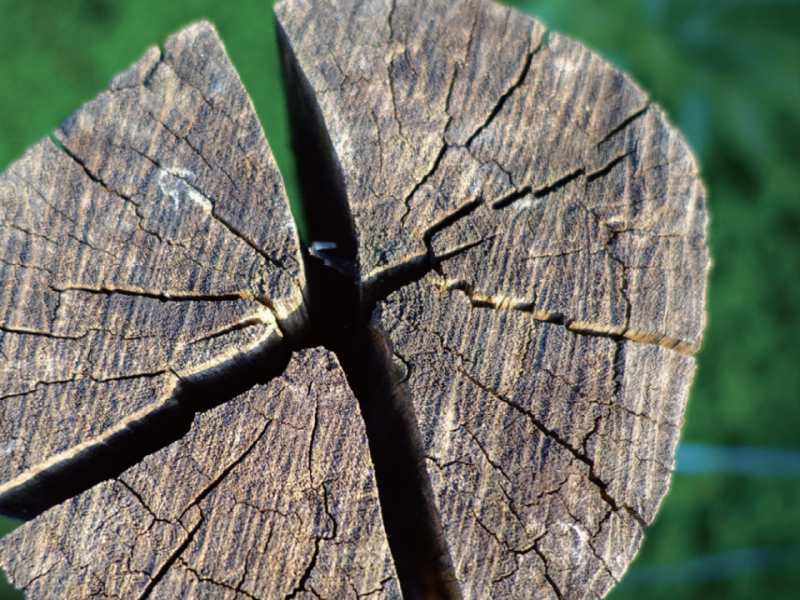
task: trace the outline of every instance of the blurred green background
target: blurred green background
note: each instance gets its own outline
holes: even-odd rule
[[[707,304],[708,323],[671,490],[632,567],[608,598],[615,600],[640,598],[735,599],[800,597],[800,171],[800,0],[526,0],[509,2],[553,28],[583,42],[629,73],[662,105],[696,151],[709,192],[711,253],[714,261]],[[83,103],[104,89],[112,75],[124,69],[150,45],[163,43],[166,35],[203,16],[215,23],[251,96],[283,174],[290,198],[298,197],[290,148],[270,0],[239,0],[0,0],[0,172]],[[0,599],[22,597],[0,580]],[[0,517],[0,535],[18,523]]]

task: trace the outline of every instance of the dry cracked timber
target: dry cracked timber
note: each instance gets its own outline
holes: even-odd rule
[[[277,169],[252,105],[212,26],[193,24],[144,56],[0,177],[0,512],[30,520],[0,542],[0,563],[12,583],[32,598],[601,598],[625,572],[667,489],[702,328],[707,269],[705,193],[687,145],[635,83],[587,49],[508,8],[483,0],[286,0],[275,9],[311,248],[301,246]]]

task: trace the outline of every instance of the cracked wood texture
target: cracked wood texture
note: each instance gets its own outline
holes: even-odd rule
[[[371,327],[384,348],[422,469],[443,540],[441,565],[453,585],[450,595],[462,598],[599,598],[606,594],[628,566],[666,491],[704,322],[704,298],[708,267],[705,192],[689,148],[662,113],[630,79],[583,46],[506,7],[483,0],[285,0],[276,10],[294,104],[306,109],[350,213],[356,250],[356,279],[366,311],[378,300]]]
[[[5,513],[25,517],[40,511],[51,477],[108,442],[112,443],[156,413],[170,412],[187,389],[209,388],[222,376],[237,373],[274,354],[284,335],[302,327],[304,280],[297,236],[280,176],[251,103],[211,24],[200,22],[167,39],[164,53],[153,47],[127,71],[114,78],[108,90],[78,110],[55,134],[63,148],[44,138],[0,176],[0,456],[0,506]]]
[[[125,472],[52,509],[13,532],[0,542],[0,563],[14,585],[26,592],[26,598],[141,598],[276,599],[353,598],[392,599],[401,597],[382,522],[367,441],[358,405],[333,354],[315,348],[295,355],[283,375],[197,417],[188,435]]]
[[[312,246],[309,286],[282,183],[249,99],[211,25],[200,22],[169,38],[163,53],[154,48],[58,129],[55,142],[42,140],[0,178],[0,512],[26,517],[49,509],[0,544],[0,563],[29,597],[398,598],[481,598],[591,599],[604,596],[630,563],[667,489],[702,328],[707,268],[705,193],[686,143],[636,85],[587,49],[512,10],[485,0],[285,0],[276,9],[290,104],[302,177],[318,185],[303,201],[314,240],[337,242]],[[320,338],[337,351],[364,409],[364,420],[332,354],[305,349],[278,378],[291,349]],[[130,443],[152,443],[135,460],[81,480]],[[169,429],[171,438],[149,441],[158,427]]]

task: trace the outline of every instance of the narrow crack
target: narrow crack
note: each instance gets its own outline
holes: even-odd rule
[[[393,113],[393,118],[397,124],[398,128],[398,136],[410,145],[409,141],[405,136],[402,123],[398,116],[394,76],[393,72],[394,60],[398,57],[394,56],[389,62],[387,66],[387,76]],[[380,144],[380,128],[377,124],[377,118],[375,118],[376,122],[376,129],[378,130],[379,142]],[[373,118],[375,114],[373,110]],[[380,172],[382,173],[382,168]]]
[[[645,521],[634,509],[624,503],[618,504],[616,500],[608,494],[607,489],[609,484],[603,481],[596,475],[594,461],[574,447],[562,437],[553,430],[549,428],[540,420],[534,416],[532,412],[516,402],[500,394],[477,379],[466,370],[456,367],[457,371],[477,387],[496,399],[527,417],[536,429],[565,449],[578,460],[589,468],[587,479],[598,488],[601,497],[615,513],[622,509],[626,510],[639,524],[644,529],[647,525]]]
[[[485,129],[489,127],[502,110],[508,100],[523,84],[531,68],[533,58],[545,42],[545,35],[542,39],[537,47],[527,53],[521,70],[517,78],[511,86],[500,97],[487,118],[470,136],[464,145],[469,147],[473,142]]]
[[[513,310],[528,313],[534,321],[559,325],[578,335],[606,338],[614,340],[626,340],[649,345],[657,345],[686,356],[693,356],[696,352],[690,345],[683,341],[660,332],[631,329],[623,325],[618,326],[577,320],[560,313],[537,310],[533,301],[506,297],[484,296],[476,292],[469,283],[463,280],[448,280],[444,279],[438,289],[443,292],[459,291],[465,295],[472,305],[477,308],[488,308],[498,310]]]
[[[186,539],[179,545],[161,566],[156,573],[152,576],[150,581],[143,591],[138,600],[146,600],[158,584],[164,577],[172,566],[191,543],[193,541],[196,534],[204,523],[206,517],[201,512],[201,516],[197,524],[188,531]]]
[[[219,338],[242,330],[261,325],[270,324],[270,322],[265,320],[261,317],[252,317],[248,318],[197,338],[190,340],[187,344],[194,344]]]
[[[179,180],[211,204],[211,216],[237,238],[244,242],[271,265],[276,268],[287,273],[292,278],[294,285],[298,285],[281,260],[269,254],[225,219],[220,216],[216,208],[216,202],[211,200],[204,192],[196,187],[182,175],[164,167],[156,160],[144,153],[133,147],[127,147],[132,151],[151,164],[161,172],[169,175]],[[111,188],[98,176],[90,170],[86,164],[57,138],[53,134],[49,137],[59,149],[70,158],[81,168],[88,178],[99,185],[110,194],[132,204],[136,207],[136,213],[140,220],[140,229],[154,236],[162,242],[175,246],[171,241],[164,239],[155,232],[144,228],[141,224],[142,218],[138,211],[138,207],[131,197]],[[205,163],[205,158],[184,139],[177,136],[193,149]],[[175,135],[171,130],[167,129],[166,125],[156,120],[172,134]],[[235,183],[231,180],[235,188]]]
[[[43,572],[38,574],[32,578],[25,584],[20,587],[20,591],[25,592],[31,587],[33,583],[49,574],[53,569],[57,568],[57,565],[54,564],[48,568]]]
[[[59,150],[60,150],[74,162],[84,173],[90,180],[96,183],[111,195],[122,199],[128,202],[132,202],[132,198],[108,187],[105,182],[91,171],[83,160],[69,150],[54,134],[50,134],[49,138]]]
[[[219,213],[217,207],[218,202],[210,197],[203,191],[198,188],[183,175],[175,170],[164,166],[157,160],[149,156],[143,152],[131,146],[129,149],[144,159],[155,167],[159,171],[167,174],[184,183],[188,188],[207,200],[211,206],[211,216],[237,238],[243,241],[253,250],[270,264],[280,270],[288,272],[281,260],[270,255],[231,223],[222,217]]]
[[[90,330],[83,334],[74,336],[55,334],[48,331],[16,327],[11,327],[0,324],[0,331],[13,334],[22,335],[27,335],[53,339],[62,340],[76,340],[84,338],[88,334]]]
[[[200,491],[184,509],[181,513],[178,519],[180,521],[192,507],[197,506],[215,489],[219,486],[222,481],[229,475],[231,471],[248,457],[256,446],[261,440],[274,421],[268,420],[247,448],[235,459],[224,468],[204,489]]]
[[[571,171],[555,180],[536,189],[529,185],[512,191],[490,204],[494,209],[501,210],[530,194],[535,198],[542,198],[557,192],[583,176],[587,183],[607,175],[616,165],[629,156],[635,154],[636,148],[622,154],[612,159],[604,165],[587,173],[585,167],[580,167]]]
[[[245,450],[235,459],[231,462],[188,503],[176,520],[176,524],[180,524],[181,520],[191,508],[197,507],[200,511],[200,517],[196,525],[189,530],[186,538],[170,555],[155,574],[138,599],[145,600],[164,577],[172,566],[180,557],[193,540],[196,534],[205,522],[206,518],[200,504],[208,495],[218,487],[231,472],[249,456],[255,447],[261,440],[273,421],[269,419]],[[143,507],[153,514],[139,494],[121,479],[116,479],[140,501]]]
[[[222,582],[216,580],[210,577],[204,577],[195,569],[188,564],[182,556],[178,556],[178,561],[185,570],[190,573],[200,582],[212,584],[241,595],[252,600],[261,600],[258,598],[240,588],[246,574],[246,570],[243,574],[242,578],[239,583],[235,586]],[[248,551],[245,561],[246,562],[249,557],[249,553]]]
[[[214,105],[205,94],[204,92],[178,72],[171,63],[163,59],[160,64],[165,68],[170,70],[180,81],[198,94],[203,101],[212,111],[222,115],[232,126],[233,130],[239,130],[243,126],[235,120],[231,115],[226,112],[219,106]],[[235,139],[236,144],[245,160],[251,168],[254,168],[247,151],[242,146],[238,135]],[[251,110],[254,110],[251,104]]]
[[[392,0],[391,5],[389,12],[387,16],[387,24],[389,31],[389,40],[393,41],[395,37],[394,35],[393,20],[396,9],[397,0]]]
[[[53,290],[59,293],[70,292],[80,292],[105,296],[120,295],[147,298],[167,302],[235,302],[245,300],[258,300],[249,294],[219,294],[187,293],[174,294],[167,292],[152,292],[137,288],[109,286],[89,286],[67,285],[62,287],[50,286]]]
[[[603,557],[597,550],[592,542],[592,536],[587,534],[587,537],[582,539],[587,545],[595,557],[602,565],[606,572],[615,582],[619,581],[612,571],[612,570]],[[574,521],[577,526],[582,526],[581,520],[576,517],[563,497],[559,496],[558,499],[564,509]],[[599,523],[597,529],[594,533],[595,537],[602,531],[603,527],[610,519],[614,512],[609,510]]]
[[[638,148],[638,141],[632,150],[630,150],[614,158],[603,166],[594,171],[587,174],[586,177],[586,182],[589,183],[605,176],[609,174],[614,167],[626,158],[632,155],[636,156]]]
[[[141,494],[128,484],[125,480],[120,477],[117,477],[112,479],[125,488],[137,501],[145,510],[147,513],[151,515],[155,522],[174,524],[173,522],[159,517],[153,511],[145,501]]]
[[[143,78],[141,85],[146,88],[150,88],[150,86],[152,79],[159,67],[165,64],[165,57],[163,48],[159,46],[158,48],[159,54],[159,58],[148,71]]]
[[[646,113],[650,106],[648,101],[644,106],[633,113],[605,134],[596,144],[597,148],[613,137],[618,133],[627,128],[627,127]]]
[[[549,562],[544,553],[540,549],[538,545],[538,539],[537,539],[534,546],[534,550],[544,565],[545,570],[543,576],[553,590],[559,600],[564,600],[564,596],[559,586],[555,582],[549,572]]]
[[[439,151],[432,162],[427,171],[417,182],[403,200],[405,207],[405,211],[400,220],[401,224],[404,224],[407,217],[410,212],[410,202],[414,196],[419,190],[434,174],[437,170],[447,150],[450,146],[444,141],[443,141]],[[451,121],[448,118],[448,123]]]
[[[300,592],[309,591],[306,587],[317,562],[319,554],[321,539],[319,538],[315,538],[315,547],[311,558],[307,564],[305,569],[294,589],[284,597],[284,600],[293,600]]]
[[[314,485],[313,476],[313,453],[319,422],[319,405],[315,401],[314,415],[307,456],[307,467],[309,475],[309,480],[312,486]],[[309,394],[313,399],[312,392],[313,382],[309,387]]]
[[[220,166],[214,167],[210,164],[202,153],[189,141],[187,137],[181,136],[163,121],[157,117],[155,114],[148,112],[148,116],[177,140],[187,145],[198,158],[204,163],[211,173],[219,170],[231,184],[236,192],[239,192],[238,186],[228,173],[223,169]]]
[[[544,45],[547,36],[543,36],[536,48],[527,53],[520,73],[514,82],[500,97],[487,118],[469,137],[463,144],[452,144],[447,141],[447,132],[453,120],[449,107],[452,94],[458,72],[458,64],[457,62],[450,82],[445,102],[445,112],[448,116],[444,126],[442,137],[442,146],[428,170],[418,181],[404,199],[405,211],[400,220],[403,225],[410,211],[410,201],[419,190],[436,172],[448,149],[453,148],[462,148],[469,149],[472,143],[494,120],[501,111],[506,102],[523,83],[530,70],[533,58]],[[470,41],[466,51],[467,57],[470,49],[477,20],[477,15],[473,20],[470,32]]]

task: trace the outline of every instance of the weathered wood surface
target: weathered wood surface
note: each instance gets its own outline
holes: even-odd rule
[[[54,508],[10,534],[0,542],[0,565],[27,598],[206,598],[210,599],[281,598],[401,598],[382,522],[367,440],[357,403],[333,354],[316,348],[296,354],[283,375],[197,417],[189,435],[120,475]]]
[[[326,141],[352,216],[357,252],[357,283],[366,302],[409,282],[377,307],[372,326],[393,359],[399,402],[405,402],[445,541],[444,561],[462,597],[599,598],[621,577],[666,492],[704,320],[703,304],[708,266],[705,193],[686,143],[634,83],[586,48],[511,10],[486,1],[390,0],[371,2],[286,0],[277,10],[293,88],[317,105],[319,138]],[[325,239],[324,223],[316,234]]]
[[[457,255],[442,266],[449,279],[466,282],[478,295],[531,304],[538,313],[566,317],[579,326],[676,344],[689,352],[697,349],[702,326],[705,277],[708,262],[705,244],[705,198],[694,161],[683,139],[665,122],[663,114],[630,79],[581,45],[554,32],[544,41],[544,27],[516,11],[487,1],[338,1],[283,2],[277,9],[280,26],[320,108],[340,168],[357,236],[359,277],[365,288],[395,270],[422,261],[430,249],[436,258]],[[563,285],[566,275],[575,283]]]
[[[639,547],[643,527],[650,523],[667,488],[689,383],[694,371],[694,359],[663,347],[575,333],[561,325],[537,321],[531,312],[476,304],[461,290],[449,288],[439,276],[433,275],[390,296],[376,311],[375,326],[388,334],[398,374],[419,429],[420,447],[463,598],[520,598],[522,589],[535,590],[531,598],[600,598],[619,579]]]
[[[600,598],[628,566],[667,489],[702,328],[707,268],[705,193],[685,142],[635,84],[587,49],[512,10],[484,0],[286,0],[276,9],[295,132],[307,194],[303,201],[314,239],[338,243],[315,248],[306,283],[294,227],[278,173],[249,100],[211,25],[199,23],[170,38],[162,55],[154,48],[57,130],[64,151],[46,139],[0,177],[0,447],[7,459],[0,468],[0,510],[23,515],[34,499],[30,487],[149,418],[180,433],[180,417],[252,389],[197,418],[190,434],[123,473],[49,510],[0,544],[0,563],[29,597],[392,597],[421,598]],[[294,345],[322,339],[336,350],[367,417],[364,423],[334,358],[320,350],[304,351],[281,377],[256,388]],[[147,424],[128,436],[144,442]]]
[[[163,56],[153,47],[134,65],[112,81],[109,90],[80,109],[56,133],[66,152],[45,138],[0,176],[0,460],[0,504],[6,512],[22,511],[26,487],[173,401],[179,382],[211,381],[225,371],[270,354],[282,342],[281,328],[292,331],[302,327],[304,281],[297,236],[279,174],[250,101],[212,26],[201,22],[168,39]]]

